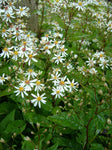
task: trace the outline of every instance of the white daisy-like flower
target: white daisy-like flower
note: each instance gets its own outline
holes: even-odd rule
[[[46,100],[45,102],[46,97],[44,97],[45,93],[44,93],[41,95],[40,96],[38,92],[37,95],[36,95],[32,93],[31,95],[35,98],[31,100],[31,103],[35,104],[34,105],[34,107],[36,107],[38,103],[39,108],[41,108],[41,103],[46,104]]]
[[[58,87],[55,88],[53,87],[52,91],[54,91],[50,94],[56,97],[54,98],[59,98],[64,96],[63,91]]]
[[[71,81],[67,78],[67,82],[66,82],[68,85],[69,91],[70,93],[73,89],[77,90],[78,84],[78,82],[75,82],[74,79]]]
[[[92,68],[88,70],[90,72],[88,73],[95,74],[97,73],[97,70],[94,68]]]
[[[27,80],[22,81],[22,83],[20,83],[20,86],[24,87],[26,91],[31,91],[35,84],[34,81],[35,83],[36,79],[32,80],[27,79]]]
[[[28,53],[27,57],[25,61],[26,62],[28,62],[29,67],[31,63],[31,61],[37,62],[37,60],[33,57],[37,55],[38,54]]]
[[[109,63],[108,65],[109,60],[107,60],[103,57],[101,58],[100,59],[100,64],[99,65],[102,69],[107,68],[109,67]]]
[[[40,80],[36,80],[35,87],[35,91],[37,91],[37,92],[42,90],[42,87],[44,87],[44,83],[43,85]]]
[[[53,54],[56,56],[51,59],[55,60],[55,63],[60,64],[58,63],[62,63],[65,59],[62,57],[64,56],[62,56],[58,54],[59,55]]]
[[[4,76],[6,75],[3,73],[1,77],[0,75],[0,84],[4,85],[3,84],[3,82],[6,82],[4,81],[8,78]]]
[[[22,86],[16,87],[16,86],[14,87],[18,90],[14,91],[14,94],[15,92],[17,97],[20,93],[23,99],[25,94],[27,96],[29,95],[26,93],[26,89]]]
[[[36,71],[35,73],[33,69],[27,69],[29,70],[25,73],[24,73],[26,77],[27,75],[28,79],[28,80],[32,77],[33,78],[37,76],[37,75]]]
[[[88,66],[93,67],[96,62],[96,60],[93,60],[93,57],[92,59],[88,58],[90,60],[86,61],[87,65]]]
[[[2,57],[5,58],[7,57],[8,59],[11,53],[10,48],[5,47],[0,55],[0,57],[4,56]]]
[[[61,80],[57,80],[55,83],[60,89],[60,90],[64,92],[64,91],[68,91],[68,86],[66,81],[64,80],[66,80],[66,76],[61,78],[59,79]]]

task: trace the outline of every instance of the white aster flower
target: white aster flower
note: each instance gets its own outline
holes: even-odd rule
[[[60,98],[62,96],[63,98],[64,95],[62,90],[58,87],[54,88],[54,86],[52,90],[53,92],[50,94],[56,97],[54,98]]]
[[[67,78],[67,82],[66,82],[68,85],[69,91],[70,93],[73,89],[77,90],[78,82],[75,82],[74,79],[71,81]]]
[[[45,104],[47,102],[43,99],[46,99],[46,97],[44,97],[45,93],[41,95],[40,96],[38,92],[37,95],[31,94],[31,95],[35,98],[31,100],[31,103],[35,104],[34,105],[34,107],[36,107],[38,103],[39,108],[41,108],[41,103]]]
[[[33,78],[37,76],[37,75],[36,71],[35,73],[33,69],[28,69],[28,70],[25,74],[24,72],[25,76],[28,76],[28,80],[32,77]]]
[[[10,48],[5,47],[0,55],[2,58],[2,55],[4,59],[5,58],[7,57],[8,59],[11,53]]]
[[[56,56],[51,59],[55,60],[55,63],[60,64],[58,63],[62,63],[65,59],[62,57],[64,56],[62,56],[58,54],[59,55],[53,54]]]
[[[26,93],[26,89],[22,86],[16,87],[16,86],[14,87],[18,90],[14,91],[14,94],[15,92],[17,97],[20,93],[23,99],[25,94],[27,96],[29,95]]]
[[[4,76],[6,75],[3,73],[1,77],[0,75],[0,84],[4,85],[3,84],[3,82],[6,82],[4,81],[8,78]]]
[[[96,62],[96,60],[93,60],[93,57],[92,59],[88,58],[90,60],[86,61],[87,65],[88,66],[93,67]]]
[[[27,56],[26,60],[24,61],[29,63],[28,64],[30,67],[31,61],[37,62],[37,60],[33,57],[37,55],[38,54],[29,53]]]
[[[39,92],[40,91],[42,90],[42,87],[44,87],[44,83],[43,85],[40,80],[36,80],[35,87],[35,91]]]

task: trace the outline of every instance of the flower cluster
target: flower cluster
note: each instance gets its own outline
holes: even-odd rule
[[[52,80],[51,87],[52,87],[51,91],[51,95],[55,96],[56,99],[64,96],[64,93],[68,91],[68,92],[72,92],[74,89],[77,90],[78,84],[78,82],[75,82],[73,78],[71,82],[67,77],[68,76],[63,76],[63,72],[60,68],[58,71],[53,71],[56,70],[56,65],[61,66],[63,66],[66,61],[66,57],[68,54],[64,44],[65,40],[63,39],[63,35],[60,31],[61,29],[58,25],[58,23],[52,23],[53,27],[53,31],[54,32],[50,31],[43,36],[39,42],[38,40],[32,32],[25,30],[26,28],[26,24],[24,24],[22,18],[25,16],[29,16],[28,12],[29,8],[25,7],[21,7],[17,8],[13,4],[17,1],[10,2],[10,0],[7,0],[5,3],[1,2],[1,18],[4,23],[6,23],[5,27],[1,23],[1,30],[3,41],[4,39],[5,46],[2,50],[0,57],[13,64],[12,67],[9,67],[9,71],[15,70],[14,71],[14,75],[15,75],[13,84],[14,92],[16,96],[21,95],[22,98],[26,98],[30,95],[32,100],[30,102],[34,104],[34,108],[38,104],[39,108],[41,108],[41,103],[45,104],[46,103],[45,98],[46,100],[44,89],[47,88],[47,83],[45,83],[48,81]],[[48,80],[45,82],[40,78],[43,72],[37,69],[38,67],[38,63],[41,59],[41,55],[45,56],[46,63],[47,69],[45,73],[49,70],[51,73]],[[3,72],[3,74],[0,78],[0,84],[4,84],[5,80],[9,80],[8,79]],[[48,67],[48,65],[50,62],[54,65]],[[68,69],[71,68],[70,63]],[[14,20],[16,20],[16,22],[14,25]]]

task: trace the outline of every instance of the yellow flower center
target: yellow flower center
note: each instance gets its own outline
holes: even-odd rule
[[[64,81],[60,81],[60,85],[64,85],[65,84]]]
[[[61,57],[59,56],[56,58],[61,59]]]
[[[59,0],[56,0],[56,2],[59,2]]]
[[[58,41],[53,42],[56,44],[58,44]]]
[[[103,57],[103,54],[98,55],[101,57]]]
[[[70,63],[65,64],[68,66],[69,64]]]
[[[98,21],[98,25],[99,24],[102,22]]]
[[[14,54],[17,55],[18,53],[18,51],[15,51]]]
[[[3,29],[2,28],[2,32],[5,32],[7,30]]]
[[[101,2],[99,2],[99,5],[101,5]]]
[[[31,69],[29,69],[29,72],[32,73],[34,71]]]
[[[29,54],[29,55],[30,60],[33,56],[32,54]]]
[[[39,85],[40,85],[40,81],[37,81],[36,84]]]
[[[78,6],[82,6],[82,2],[77,3],[80,5]]]
[[[4,51],[8,51],[8,47],[7,49],[5,46]]]
[[[42,98],[39,96],[37,97],[37,101],[41,101]]]
[[[110,28],[112,25],[110,24],[109,25]]]
[[[20,11],[23,11],[23,8],[20,8]]]
[[[25,46],[27,42],[25,41],[23,43]]]
[[[12,3],[10,1],[9,5],[12,6]]]
[[[45,37],[48,37],[48,34],[46,34]]]
[[[69,84],[71,85],[72,88],[74,85],[74,83]]]
[[[7,14],[7,17],[10,17],[10,14]]]
[[[27,37],[30,37],[30,34],[28,34]]]
[[[86,72],[86,70],[87,69],[83,68],[83,71]]]
[[[45,50],[49,49],[48,48],[48,46],[45,46]]]
[[[66,50],[63,48],[60,50],[63,52]]]
[[[24,90],[23,86],[22,88],[21,86],[19,89],[20,92]]]
[[[1,80],[4,80],[6,78],[2,77],[1,76]]]
[[[60,70],[57,68],[54,70],[57,72]]]
[[[61,92],[58,90],[55,92],[58,94]]]
[[[54,76],[54,79],[57,79],[57,76]]]
[[[26,80],[25,83],[28,84],[31,82],[28,80]]]
[[[19,36],[19,33],[16,33],[16,36]]]

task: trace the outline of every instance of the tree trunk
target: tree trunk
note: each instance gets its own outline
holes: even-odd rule
[[[39,29],[38,16],[38,15],[32,13],[36,10],[38,10],[38,0],[22,0],[19,5],[22,6],[26,6],[30,8],[30,15],[31,15],[28,20],[27,28],[31,30],[36,33],[37,33]]]

